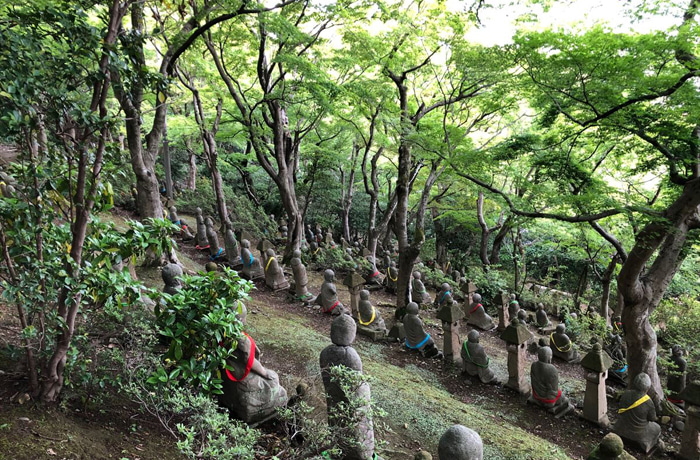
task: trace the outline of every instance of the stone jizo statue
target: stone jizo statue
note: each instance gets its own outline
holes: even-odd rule
[[[242,273],[247,279],[252,280],[264,277],[264,271],[259,260],[254,257],[252,252],[250,249],[250,242],[246,239],[241,240],[241,257],[243,265]]]
[[[686,378],[687,363],[683,356],[683,350],[680,345],[675,344],[672,348],[671,364],[668,369],[667,387],[671,394],[667,397],[668,401],[682,407],[684,406],[684,402],[679,395],[686,387]]]
[[[386,271],[387,275],[385,279],[386,283],[386,290],[391,293],[395,293],[397,288],[398,274],[399,276],[398,270],[394,261],[391,261]]]
[[[541,347],[538,351],[538,361],[532,364],[531,369],[531,381],[532,393],[527,402],[537,405],[546,409],[557,418],[561,418],[574,409],[563,391],[559,386],[559,381],[558,372],[555,366],[551,364],[552,356],[552,350],[548,347]]]
[[[535,316],[536,320],[536,326],[539,328],[545,328],[550,326],[552,324],[548,318],[547,312],[545,311],[543,303],[538,303],[536,312]]]
[[[324,272],[324,281],[321,287],[321,292],[314,302],[320,306],[322,312],[327,314],[338,315],[343,314],[346,310],[338,298],[337,291],[334,281],[335,273],[329,269]]]
[[[169,212],[170,210],[169,220],[176,225],[180,227],[181,231],[181,235],[184,241],[190,241],[194,239],[194,236],[192,235],[186,222],[179,217],[177,213],[177,209],[174,205],[169,207]]]
[[[350,460],[370,460],[376,458],[373,425],[372,420],[366,416],[370,402],[370,387],[368,383],[364,382],[359,385],[352,394],[346,394],[342,387],[332,374],[332,367],[341,366],[361,374],[362,370],[362,362],[360,357],[352,346],[356,336],[356,326],[354,320],[348,315],[339,315],[333,322],[331,326],[331,344],[320,353],[320,364],[328,409],[328,421],[330,425],[344,428],[349,431],[349,436],[344,436],[340,446],[343,452],[343,458]]]
[[[359,327],[382,332],[386,334],[388,332],[386,328],[384,320],[382,319],[380,311],[371,304],[370,298],[370,294],[368,290],[362,290],[360,293],[360,299],[358,305],[358,319]]]
[[[486,313],[481,301],[482,299],[480,294],[476,293],[472,295],[473,303],[468,307],[467,316],[467,324],[471,325],[486,331],[494,329],[496,325],[491,317]]]
[[[225,249],[226,257],[228,264],[232,267],[236,267],[241,265],[242,263],[239,249],[235,234],[231,228],[227,228],[225,236]]]
[[[313,301],[314,297],[308,290],[307,286],[308,284],[308,279],[306,269],[301,260],[301,251],[295,250],[290,263],[291,265],[294,278],[295,300],[306,302],[310,302]]]
[[[205,222],[206,224],[206,228],[207,238],[210,244],[209,251],[209,257],[211,261],[219,260],[224,254],[224,249],[220,246],[218,236],[216,231],[214,228],[214,223],[211,218],[207,218]]]
[[[440,291],[436,295],[434,302],[434,306],[439,307],[444,303],[446,298],[448,294],[452,295],[452,289],[449,283],[442,283]]]
[[[558,358],[571,363],[576,362],[580,360],[580,355],[576,350],[573,343],[566,333],[566,326],[563,324],[558,324],[555,330],[550,336],[550,346],[554,355]]]
[[[380,285],[382,281],[382,277],[378,269],[377,269],[374,257],[368,255],[367,259],[370,263],[370,267],[365,276],[365,284],[374,285]]]
[[[197,226],[196,231],[196,249],[201,250],[209,249],[210,245],[207,236],[207,231],[205,221],[202,212],[201,208],[197,207],[196,210],[196,222]]]
[[[511,294],[510,297],[508,308],[509,314],[509,318],[516,318],[520,310],[520,306],[515,294]]]
[[[163,291],[164,293],[168,294],[173,295],[177,293],[177,291],[181,289],[182,285],[180,278],[182,277],[183,273],[182,267],[179,264],[170,263],[161,268],[161,275],[165,285]]]
[[[419,317],[419,306],[414,302],[410,302],[406,308],[406,313],[403,320],[406,335],[405,342],[405,346],[410,350],[422,352],[426,357],[430,358],[434,357],[441,358],[442,354],[435,344],[432,338],[424,329],[422,321]]]
[[[266,252],[267,261],[264,269],[265,273],[266,285],[271,289],[275,291],[289,288],[289,284],[286,279],[284,273],[277,260],[274,249],[270,248]]]
[[[642,450],[646,455],[658,442],[661,430],[660,424],[656,423],[657,418],[655,406],[648,393],[651,386],[651,378],[645,373],[640,373],[634,379],[630,388],[624,392],[620,400],[620,408],[618,412],[618,418],[613,428],[613,432],[619,435],[625,442]]]
[[[260,422],[275,415],[278,408],[286,405],[288,400],[286,390],[280,385],[278,375],[273,371],[265,368],[258,359],[260,352],[252,337],[244,332],[244,337],[239,340],[235,351],[227,361],[227,369],[222,372],[223,386],[223,393],[219,399],[220,403],[229,409],[235,417],[249,424]],[[241,312],[237,317],[245,326],[246,322],[246,311],[243,305]]]
[[[462,425],[455,425],[450,428],[441,436],[438,446],[438,460],[483,460],[483,443],[478,433]]]
[[[463,344],[461,351],[461,356],[463,363],[463,371],[473,377],[478,376],[481,382],[486,384],[491,383],[497,383],[497,380],[492,370],[489,369],[490,360],[487,355],[483,347],[479,342],[479,332],[475,330],[471,330],[467,335],[467,339]]]
[[[412,290],[412,300],[421,305],[427,305],[431,303],[431,298],[427,291],[423,282],[421,273],[418,271],[413,271]]]

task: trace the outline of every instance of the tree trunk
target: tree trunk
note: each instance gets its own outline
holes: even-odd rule
[[[71,226],[72,236],[70,251],[70,259],[66,263],[66,269],[75,280],[79,280],[82,263],[82,253],[91,211],[94,205],[96,192],[100,182],[103,157],[110,128],[103,126],[96,140],[90,128],[86,127],[82,133],[74,198],[75,216]],[[56,402],[62,389],[64,381],[63,373],[67,354],[73,337],[76,319],[82,299],[82,294],[78,291],[70,298],[71,289],[67,286],[62,286],[57,303],[57,314],[63,320],[58,326],[55,351],[43,369],[41,395],[42,401],[49,403]],[[99,66],[100,73],[105,78],[95,82],[90,110],[102,119],[107,118],[106,100],[110,83],[109,60],[109,51],[116,41],[117,32],[124,13],[118,0],[114,0],[109,11],[109,19]]]
[[[492,264],[496,265],[500,263],[500,252],[504,241],[509,231],[511,226],[512,218],[509,216],[505,221],[499,230],[495,237],[492,245],[491,254],[489,259]]]
[[[615,254],[612,258],[601,278],[602,289],[601,308],[601,314],[605,319],[608,326],[611,324],[611,313],[609,307],[609,302],[612,280],[614,272],[619,260],[619,255]]]
[[[623,298],[622,319],[625,325],[630,381],[642,372],[648,373],[652,380],[651,396],[657,404],[663,399],[663,392],[657,370],[657,342],[655,333],[649,321],[650,316],[658,305],[672,279],[686,255],[685,245],[689,231],[699,227],[698,207],[700,203],[700,178],[694,178],[686,183],[681,194],[663,213],[663,219],[656,218],[649,223],[637,234],[634,245],[621,269],[618,279],[618,288]],[[655,253],[658,254],[647,271],[646,266]]]
[[[188,171],[186,183],[186,188],[190,190],[196,190],[196,183],[197,171],[196,156],[193,150],[187,147],[188,155]]]
[[[439,215],[437,207],[431,207],[431,215],[435,232],[435,237],[436,259],[438,265],[444,267],[447,262],[447,257],[446,238],[444,225],[441,219],[438,219]]]

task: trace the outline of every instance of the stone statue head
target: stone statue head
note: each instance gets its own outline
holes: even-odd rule
[[[558,324],[556,328],[556,333],[559,334],[564,334],[566,331],[566,326],[563,324]]]
[[[546,338],[542,337],[538,340],[538,343],[539,347],[547,347],[549,342],[548,341]]]
[[[269,258],[267,259],[275,257],[275,252],[273,248],[268,248],[266,252],[266,256]]]
[[[293,251],[293,258],[297,258],[300,259],[301,257],[301,251],[297,249]]]
[[[197,206],[196,211],[197,216],[201,216],[202,215],[202,211],[200,207],[198,207]]]
[[[174,214],[178,211],[177,210],[176,206],[172,205],[169,208],[170,212]]]
[[[214,262],[209,262],[205,264],[205,270],[208,272],[214,272],[218,271],[218,265]]]
[[[548,346],[543,346],[538,349],[538,360],[541,362],[547,363],[551,363],[552,357],[552,351],[550,347]]]
[[[525,310],[521,309],[520,309],[517,314],[517,317],[520,321],[524,323],[526,321],[527,317],[527,313]]]
[[[212,218],[211,217],[207,217],[205,220],[205,225],[208,227],[213,227],[214,223]]]
[[[651,386],[651,380],[648,374],[642,372],[635,377],[632,384],[632,388],[637,391],[641,392],[645,394],[647,393]]]
[[[622,454],[624,449],[624,445],[622,440],[617,434],[613,433],[608,433],[602,440],[599,446],[599,451],[600,455],[604,458],[617,458]]]
[[[450,286],[449,283],[443,283],[441,286],[441,290],[446,291],[450,290]]]
[[[544,310],[544,306],[541,302],[537,304],[537,309],[540,310]]]
[[[483,460],[483,443],[478,433],[462,425],[454,425],[445,432],[440,438],[438,448],[438,458],[441,460]]]
[[[356,325],[354,320],[347,314],[341,314],[332,322],[330,335],[332,343],[339,346],[349,346],[354,342],[356,334]]]
[[[169,263],[162,268],[161,272],[162,278],[166,286],[179,286],[180,282],[179,278],[183,275],[183,272],[181,266],[173,263]]]
[[[680,357],[683,355],[683,351],[680,345],[676,344],[674,345],[673,345],[671,350],[674,357]]]
[[[510,300],[516,300],[516,294],[514,293],[513,292],[510,296]]]
[[[474,329],[470,331],[467,336],[469,342],[474,343],[479,343],[479,339],[480,335],[478,331]]]
[[[285,233],[288,232],[288,227],[285,225],[281,227],[281,232]]]
[[[418,315],[419,311],[419,307],[417,303],[413,302],[410,302],[406,307],[406,314],[417,315]]]
[[[480,294],[476,293],[474,293],[472,297],[473,301],[474,302],[479,303],[482,301],[482,297]]]
[[[249,249],[250,247],[250,243],[247,239],[243,239],[241,242],[241,246],[244,248]]]
[[[335,275],[333,270],[329,269],[328,269],[324,271],[324,280],[327,282],[332,282],[334,281],[334,277]]]
[[[370,300],[369,299],[370,294],[368,290],[361,290],[360,292],[360,296],[361,300],[366,301]]]
[[[413,278],[417,280],[420,280],[422,276],[420,272],[418,271],[414,271],[413,274]]]
[[[313,240],[310,244],[310,249],[315,251],[318,247],[318,244],[314,241]]]
[[[396,268],[396,263],[395,261],[391,261],[390,263],[390,267],[392,268]]]

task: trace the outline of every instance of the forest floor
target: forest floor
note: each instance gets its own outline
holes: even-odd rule
[[[560,372],[560,385],[577,407],[576,413],[559,420],[542,410],[526,404],[527,399],[500,385],[485,385],[461,374],[461,369],[446,361],[425,359],[394,342],[373,342],[359,334],[354,346],[362,359],[365,373],[371,377],[373,401],[387,413],[375,427],[375,436],[380,443],[379,454],[387,460],[410,460],[420,448],[431,452],[435,458],[440,435],[452,424],[460,423],[476,430],[484,441],[486,460],[511,460],[584,459],[607,432],[579,418],[585,384],[583,370],[579,364],[555,363]],[[16,365],[3,359],[0,363],[0,459],[135,459],[179,458],[172,437],[152,421],[140,416],[135,408],[120,402],[94,409],[82,410],[74,407],[48,411],[30,402],[21,405],[16,402],[22,383],[16,377]],[[323,418],[325,405],[318,361],[321,350],[330,344],[329,334],[332,318],[302,304],[289,303],[284,292],[270,292],[259,280],[248,304],[248,329],[263,352],[261,363],[279,374],[281,382],[291,396],[298,384],[304,383],[310,388],[308,400],[317,410],[314,415]],[[491,359],[491,366],[501,381],[507,380],[505,345],[495,332],[482,332],[481,341]],[[180,243],[178,255],[186,270],[199,271],[208,260],[206,254],[196,251],[191,245]],[[370,297],[389,327],[393,322],[395,296],[375,290]],[[13,314],[0,304],[0,348],[11,342],[8,335],[16,333]],[[442,349],[442,330],[435,310],[425,310],[420,313],[429,333]],[[159,289],[163,286],[158,269],[140,269],[136,272],[145,284]],[[260,427],[271,446],[282,433],[274,422]],[[309,290],[318,294],[322,281],[321,272],[308,268]],[[663,438],[668,448],[677,446],[679,435],[664,426]],[[337,281],[339,297],[344,306],[350,304],[348,289]],[[117,212],[107,217],[122,227],[127,213]],[[613,423],[618,403],[609,398],[609,414]],[[462,323],[459,337],[465,338],[469,328]],[[195,222],[191,216],[181,215],[187,222]],[[534,362],[536,356],[528,354],[528,362]],[[663,458],[645,457],[631,451],[638,458]]]

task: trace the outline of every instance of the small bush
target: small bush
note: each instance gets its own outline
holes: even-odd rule
[[[195,276],[182,276],[183,288],[173,295],[160,294],[160,304],[155,308],[157,328],[160,334],[168,341],[169,347],[165,357],[165,366],[160,366],[147,382],[155,385],[186,384],[206,394],[222,394],[221,372],[226,366],[226,360],[234,351],[237,346],[237,341],[242,335],[242,325],[236,316],[242,307],[242,300],[246,299],[253,284],[240,278],[236,272],[224,267],[224,274],[209,272]]]
[[[700,337],[700,301],[690,297],[683,297],[674,299],[664,299],[650,317],[650,321],[655,327],[660,342],[668,348],[678,343],[687,353],[689,380],[700,377],[700,347],[698,347],[698,337]]]

